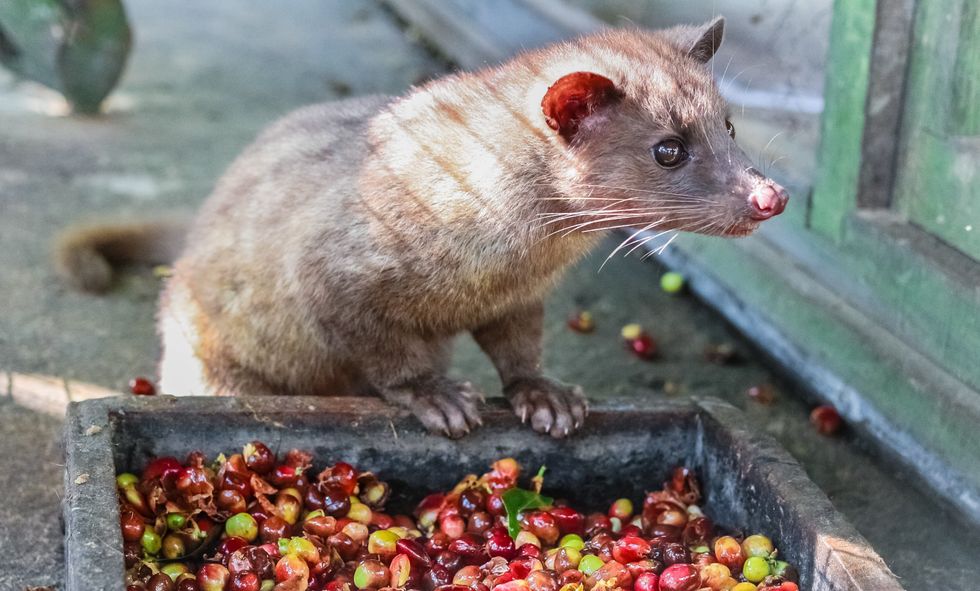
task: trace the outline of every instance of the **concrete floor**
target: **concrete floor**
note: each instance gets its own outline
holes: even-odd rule
[[[152,326],[159,281],[146,271],[126,275],[110,295],[95,298],[68,291],[55,280],[46,256],[52,235],[73,221],[157,214],[196,206],[206,195],[218,174],[263,125],[301,104],[353,94],[396,92],[444,69],[373,3],[313,0],[293,1],[288,11],[260,1],[211,0],[127,1],[138,39],[125,79],[104,119],[82,120],[48,115],[59,106],[45,93],[0,77],[0,371],[34,372],[120,388],[134,375],[152,375],[158,349]],[[980,573],[975,557],[980,536],[913,487],[907,478],[848,433],[831,439],[816,434],[807,424],[808,405],[710,310],[690,297],[664,295],[656,283],[661,269],[653,262],[618,260],[597,271],[615,241],[611,240],[572,270],[548,303],[546,365],[554,376],[583,385],[592,398],[713,395],[736,404],[800,460],[812,478],[878,550],[908,588],[971,589]],[[0,591],[32,585],[59,585],[63,578],[59,497],[61,489],[60,421],[0,400]],[[641,322],[658,338],[664,355],[657,362],[644,362],[627,355],[618,341],[619,328],[627,322]],[[491,393],[498,388],[492,369],[469,339],[461,339],[454,371],[475,380]],[[704,362],[702,352],[706,345],[731,342],[745,361],[725,367]],[[576,307],[590,308],[599,324],[595,333],[585,336],[567,331],[564,317]],[[762,382],[776,385],[777,402],[766,407],[746,398],[745,388]]]

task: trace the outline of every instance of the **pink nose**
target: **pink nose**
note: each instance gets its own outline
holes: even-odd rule
[[[748,200],[751,208],[750,217],[754,220],[765,220],[779,214],[784,210],[789,198],[788,194],[782,187],[777,184],[770,184],[766,183],[759,186],[750,193]]]

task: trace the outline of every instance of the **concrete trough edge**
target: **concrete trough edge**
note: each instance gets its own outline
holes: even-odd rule
[[[406,411],[394,409],[375,399],[280,397],[224,398],[177,398],[164,396],[140,398],[129,397],[75,402],[70,405],[65,429],[66,453],[64,513],[65,524],[66,590],[123,589],[122,539],[118,526],[118,505],[116,499],[112,416],[125,416],[127,412],[154,413],[173,419],[183,413],[202,413],[246,417],[257,424],[270,424],[281,429],[290,427],[280,420],[294,413],[308,415],[313,412],[357,423],[359,416],[387,417],[393,423],[411,420]],[[800,524],[815,552],[813,590],[902,591],[902,586],[866,540],[833,507],[826,495],[808,478],[800,465],[768,435],[754,431],[740,411],[720,400],[706,398],[683,402],[623,403],[597,404],[592,413],[690,413],[697,419],[699,432],[696,453],[704,454],[704,434],[721,432],[735,449],[743,476],[764,484]],[[517,421],[495,400],[484,413],[487,423]]]

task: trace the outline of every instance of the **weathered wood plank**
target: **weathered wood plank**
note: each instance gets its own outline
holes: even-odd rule
[[[976,28],[980,22],[976,0],[960,0],[945,2],[917,2],[916,25],[909,68],[908,101],[904,116],[904,132],[901,143],[902,151],[897,167],[896,200],[902,213],[915,223],[980,263],[980,133],[974,125],[980,120],[980,103],[975,99],[980,83],[980,34]]]
[[[28,374],[9,372],[7,376],[7,391],[16,403],[32,410],[58,418],[64,417],[69,403],[99,398],[121,396],[120,392],[92,384],[39,374]]]
[[[814,184],[810,224],[812,228],[835,242],[840,242],[844,218],[856,207],[866,115],[867,94],[875,19],[876,0],[836,0],[825,82],[825,107],[821,128],[821,145],[818,157],[818,172]]]

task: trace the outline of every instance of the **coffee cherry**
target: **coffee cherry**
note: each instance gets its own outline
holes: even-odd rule
[[[229,470],[227,470],[222,477],[217,487],[220,490],[233,490],[238,492],[246,500],[252,497],[253,491],[250,481],[250,476]]]
[[[338,485],[350,495],[353,493],[358,484],[358,471],[350,464],[343,462],[336,462],[330,469],[327,481]]]
[[[577,550],[582,550],[584,547],[584,542],[581,536],[577,534],[571,533],[563,536],[559,542],[559,547],[566,548],[573,548]]]
[[[259,441],[254,441],[245,445],[242,453],[245,463],[249,470],[261,475],[268,473],[274,467],[275,461],[275,456],[265,444]]]
[[[665,293],[674,294],[681,292],[684,287],[685,279],[680,273],[671,271],[663,274],[660,279],[660,284],[661,288]]]
[[[469,533],[478,534],[485,534],[493,525],[493,519],[488,512],[482,511],[477,511],[470,515],[467,521],[466,531]]]
[[[734,572],[740,572],[745,561],[746,555],[740,543],[734,538],[730,536],[723,536],[716,539],[714,545],[714,554],[719,563],[724,565]]]
[[[429,591],[433,591],[437,588],[451,583],[452,575],[444,566],[437,564],[433,564],[431,568],[422,576],[422,588]]]
[[[458,501],[460,516],[467,518],[475,512],[483,510],[486,503],[486,494],[478,489],[466,489],[460,496]]]
[[[404,538],[396,541],[396,552],[407,556],[413,565],[423,568],[427,568],[431,565],[431,560],[424,547],[417,540]]]
[[[449,550],[461,556],[467,561],[471,561],[481,558],[485,553],[484,542],[480,540],[473,534],[465,533],[450,544]]]
[[[524,520],[530,533],[534,534],[544,545],[549,546],[554,545],[560,534],[556,519],[549,512],[543,511],[534,511],[525,515]]]
[[[748,557],[758,557],[767,558],[774,552],[774,546],[772,542],[768,537],[759,534],[747,536],[741,544],[744,554]]]
[[[386,530],[379,530],[370,534],[368,541],[368,552],[379,555],[383,558],[390,558],[394,556],[397,550],[397,544],[399,537],[393,532]]]
[[[366,525],[370,524],[372,519],[372,512],[369,506],[359,502],[356,504],[352,504],[347,516],[350,519],[359,523]],[[463,523],[462,528],[465,528],[465,523]]]
[[[657,356],[658,350],[657,344],[650,335],[644,333],[643,335],[627,343],[628,348],[633,354],[642,359],[647,360],[653,359]]]
[[[500,516],[505,515],[506,509],[501,494],[497,493],[493,493],[487,497],[486,504],[486,511],[492,516]]]
[[[505,528],[501,527],[495,527],[489,532],[485,546],[488,555],[492,557],[501,557],[506,560],[510,560],[516,556],[516,545]]]
[[[368,527],[361,523],[350,521],[342,529],[342,533],[343,533],[350,537],[353,541],[359,545],[363,545],[367,542],[369,535],[369,531]]]
[[[659,579],[658,575],[652,572],[645,572],[634,578],[633,591],[659,591]]]
[[[243,538],[235,536],[229,536],[222,539],[222,540],[217,549],[218,553],[224,556],[229,556],[235,552],[248,545],[248,541]]]
[[[258,528],[258,532],[259,540],[264,543],[276,543],[280,538],[288,537],[291,530],[291,526],[278,516],[273,515],[262,521]]]
[[[820,434],[825,435],[832,435],[838,432],[842,425],[842,420],[836,409],[828,405],[822,405],[813,409],[810,415],[810,421]]]
[[[742,570],[743,575],[749,582],[758,583],[767,577],[770,573],[769,565],[765,558],[758,556],[751,556],[746,560]]]
[[[341,462],[317,475],[302,473],[312,466],[310,455],[292,451],[281,465],[259,441],[211,467],[200,452],[191,453],[184,465],[170,457],[150,462],[141,477],[126,472],[117,477],[124,559],[133,591],[272,591],[279,589],[320,591],[379,590],[386,587],[424,591],[577,591],[599,587],[628,591],[691,591],[695,589],[730,590],[759,582],[767,591],[797,591],[795,568],[776,557],[770,538],[757,534],[740,543],[729,535],[716,538],[713,525],[699,506],[700,488],[693,472],[684,468],[675,469],[663,490],[648,494],[641,512],[625,497],[612,502],[607,512],[586,516],[558,498],[550,508],[525,510],[520,517],[521,529],[513,539],[507,528],[501,493],[514,486],[521,467],[511,458],[498,461],[477,487],[430,495],[418,507],[415,518],[383,512],[389,488],[373,475]],[[222,516],[232,514],[221,526],[225,536],[206,559],[215,562],[166,562],[157,573],[147,564],[155,558],[179,558],[200,544],[215,525],[205,512],[183,513],[211,494]],[[265,478],[256,479],[253,468],[267,470]],[[160,486],[170,502],[161,503]]]
[[[322,510],[328,515],[336,518],[345,517],[351,508],[350,497],[338,484],[334,484],[328,483],[322,487],[323,503]]]
[[[720,563],[712,563],[701,568],[701,572],[702,584],[712,588],[712,589],[719,588],[731,578],[731,572],[728,567]]]
[[[541,547],[534,544],[526,543],[517,548],[517,558],[540,558],[542,554]]]
[[[553,570],[560,572],[578,568],[581,561],[582,555],[581,551],[572,547],[560,547],[554,555],[554,566]]]
[[[537,570],[529,573],[525,579],[527,583],[529,591],[557,591],[558,588],[556,579],[552,574],[544,570]]]
[[[578,568],[580,572],[587,576],[594,574],[597,570],[603,566],[604,562],[598,556],[591,554],[586,554],[581,557]]]
[[[439,519],[439,529],[451,539],[456,539],[463,535],[466,529],[466,522],[458,515],[447,515]]]
[[[690,547],[695,546],[701,546],[706,544],[713,534],[713,525],[710,519],[703,517],[697,517],[688,521],[684,528],[682,535],[682,539],[684,544]]]
[[[245,571],[234,574],[231,578],[228,584],[227,591],[260,591],[261,585],[261,581],[258,575],[251,571]]]
[[[519,551],[521,547],[528,544],[539,547],[541,546],[541,540],[533,533],[527,530],[521,530],[516,537],[514,542]]]
[[[621,563],[627,563],[636,561],[647,557],[651,550],[651,544],[639,536],[625,536],[617,540],[613,545],[612,554],[614,559]]]
[[[160,552],[162,544],[162,538],[153,530],[145,527],[141,540],[141,544],[145,553],[151,556],[155,556]]]
[[[198,570],[197,577],[197,581],[198,585],[202,591],[224,591],[226,585],[230,577],[230,573],[226,567],[217,563],[206,563]]]
[[[554,507],[550,512],[555,519],[557,525],[562,534],[583,534],[585,529],[585,516],[581,513],[569,507]]]
[[[172,531],[177,531],[183,529],[187,522],[187,519],[185,515],[181,513],[168,513],[165,517],[168,529]]]
[[[384,505],[390,493],[390,489],[387,484],[378,480],[374,475],[368,474],[362,474],[358,479],[359,497],[363,503],[373,510],[376,509],[381,509]]]
[[[277,494],[275,504],[276,510],[278,514],[287,524],[292,525],[297,524],[302,507],[302,502],[296,489],[284,489]],[[298,494],[290,494],[289,490]]]
[[[176,585],[170,576],[161,572],[150,577],[146,584],[146,591],[175,591]]]
[[[327,538],[337,532],[337,520],[332,517],[323,515],[321,510],[318,515],[309,514],[303,521],[302,528],[304,532],[323,538]],[[287,525],[283,521],[282,525]],[[261,535],[261,527],[260,529],[260,537]]]
[[[689,564],[675,564],[666,568],[660,575],[659,579],[660,591],[696,591],[700,586],[700,575],[695,567]]]
[[[294,537],[289,539],[285,551],[281,554],[293,554],[298,556],[304,560],[309,564],[315,564],[319,562],[320,558],[320,553],[317,547],[308,539],[301,537]]]
[[[145,527],[143,519],[133,511],[124,508],[120,513],[120,519],[122,535],[125,542],[137,542],[141,541]]]
[[[265,476],[270,483],[278,487],[287,487],[295,485],[301,473],[292,466],[284,464],[280,464],[273,467],[271,471]],[[350,494],[345,492],[343,497],[347,498]]]
[[[286,554],[276,563],[275,570],[275,577],[277,581],[281,583],[285,581],[297,579],[304,581],[308,579],[309,575],[309,567],[304,559],[295,554]]]
[[[439,553],[435,558],[435,563],[446,568],[449,573],[451,574],[455,572],[463,566],[463,560],[460,554],[447,550]]]
[[[213,485],[209,482],[207,474],[202,468],[194,467],[184,467],[177,473],[176,486],[178,490],[188,496],[193,496],[206,494],[212,491]]]
[[[157,479],[163,479],[176,474],[182,469],[181,463],[175,457],[160,457],[151,461],[143,470],[140,481],[147,482]]]
[[[219,490],[215,499],[216,504],[220,509],[234,513],[244,513],[247,509],[247,503],[244,497],[237,490]]]
[[[690,550],[685,546],[679,543],[668,543],[663,548],[662,555],[663,561],[667,566],[682,563],[692,563]]]
[[[353,576],[353,581],[356,587],[360,589],[372,588],[376,589],[387,586],[390,580],[390,573],[387,567],[379,561],[370,559],[361,562],[357,567]]]
[[[178,535],[172,534],[168,534],[162,539],[161,552],[163,557],[167,559],[174,559],[182,556],[187,553],[184,539]]]
[[[225,531],[228,536],[239,537],[249,542],[255,540],[258,536],[259,529],[256,521],[250,514],[242,512],[229,517],[225,524]]]
[[[493,589],[495,591],[530,591],[527,581],[523,579],[515,579],[501,584],[495,585]]]
[[[623,338],[627,349],[640,359],[649,360],[655,358],[658,351],[657,342],[638,324],[629,324],[624,326],[621,332]]]
[[[392,559],[389,565],[390,577],[390,585],[397,588],[404,588],[412,575],[413,569],[411,560],[406,554],[397,554]]]
[[[583,333],[590,333],[594,331],[595,327],[595,323],[592,314],[587,311],[577,311],[568,318],[567,324],[570,329],[576,332]]]
[[[134,395],[145,396],[155,395],[156,391],[155,387],[151,381],[143,377],[137,377],[130,380],[129,385],[130,392]]]
[[[116,476],[116,483],[119,488],[124,489],[128,487],[133,486],[141,480],[135,474],[129,473],[122,473]]]
[[[633,503],[628,498],[622,498],[613,502],[607,513],[610,518],[614,517],[624,521],[629,520],[633,513]]]

